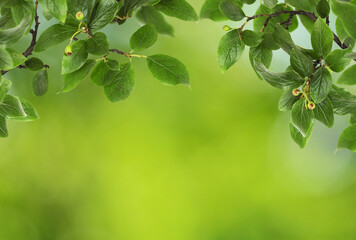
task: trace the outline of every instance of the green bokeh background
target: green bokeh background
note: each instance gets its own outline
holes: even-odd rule
[[[223,74],[219,71],[216,59],[217,44],[223,34],[221,30],[222,24],[203,19],[198,23],[184,22],[171,18],[167,18],[175,26],[176,38],[160,36],[156,45],[142,54],[162,53],[174,56],[186,64],[191,75],[191,89],[184,86],[168,87],[162,85],[150,75],[143,59],[134,59],[136,75],[136,89],[126,101],[113,104],[106,99],[101,88],[97,87],[87,79],[76,89],[66,94],[56,94],[61,88],[60,65],[65,43],[39,55],[50,67],[50,92],[40,99],[31,95],[31,81],[34,73],[22,70],[13,70],[6,76],[14,82],[13,92],[30,100],[36,105],[41,119],[30,123],[9,122],[10,138],[0,140],[0,240],[118,240],[223,240],[278,239],[343,240],[356,239],[356,184],[356,156],[347,151],[335,152],[337,139],[349,119],[338,117],[332,130],[318,123],[307,147],[303,151],[290,139],[288,125],[289,113],[278,112],[277,105],[281,92],[258,79],[249,65],[247,50],[241,60],[230,70]],[[140,25],[135,19],[129,19],[125,25],[110,25],[103,31],[109,35],[112,48],[129,51],[128,42],[130,36]],[[281,51],[276,54],[272,69],[282,71],[289,61]],[[305,46],[311,45],[303,29],[292,35]],[[29,41],[28,36],[15,45],[20,49],[25,49]],[[203,1],[190,1],[196,10],[200,9]],[[41,30],[51,23],[42,19]],[[248,11],[255,11],[253,6]]]

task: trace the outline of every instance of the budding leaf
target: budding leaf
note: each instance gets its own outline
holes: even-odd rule
[[[311,81],[310,82],[310,94],[315,103],[317,104],[323,101],[327,96],[330,92],[332,87],[332,77],[330,73],[326,68],[322,67],[317,70],[316,71],[312,77]]]
[[[189,86],[190,83],[188,71],[183,63],[176,59],[166,55],[158,54],[147,57],[147,61],[148,67],[153,76],[163,84],[171,86],[179,84],[185,84]]]
[[[42,70],[37,73],[34,78],[32,84],[33,93],[37,96],[43,96],[48,90],[48,75],[47,70]]]
[[[39,38],[36,45],[35,46],[34,51],[36,52],[40,52],[44,51],[49,48],[57,45],[70,38],[77,30],[77,28],[72,26],[65,25],[59,24],[55,24],[50,27],[43,32]]]
[[[109,43],[107,38],[105,34],[101,32],[98,32],[94,34],[92,38],[89,38],[86,42],[86,51],[91,54],[95,55],[99,55],[102,56],[108,53],[109,49]]]
[[[337,82],[340,84],[347,85],[355,85],[356,83],[356,65],[352,65],[351,67],[345,70],[339,78]]]
[[[349,65],[351,61],[351,59],[344,57],[347,53],[349,50],[340,49],[336,49],[328,55],[325,59],[326,62],[332,71],[339,72],[343,71],[347,65]]]
[[[292,93],[292,89],[287,89],[282,95],[279,100],[278,107],[280,111],[287,111],[291,110],[295,102],[296,102],[299,100],[299,96],[294,96]]]
[[[131,63],[125,63],[120,66],[120,70],[117,73],[114,79],[110,84],[105,86],[104,89],[106,95],[108,99],[112,102],[122,101],[128,97],[133,89],[134,89],[135,79],[135,74],[133,69],[131,65]]]
[[[6,121],[5,117],[1,116],[0,117],[0,137],[4,138],[8,137],[8,130],[7,128]]]
[[[330,128],[333,126],[334,121],[334,117],[333,106],[331,101],[329,98],[325,98],[323,101],[316,105],[315,109],[313,110],[315,119],[319,120],[321,122]]]
[[[63,56],[62,65],[62,75],[67,74],[75,71],[81,68],[85,63],[88,56],[88,54],[85,47],[85,41],[83,40],[79,40],[72,45],[72,54],[69,56]]]
[[[25,117],[26,115],[25,111],[24,110],[18,97],[6,94],[2,102],[0,104],[0,116],[7,118]]]
[[[87,75],[94,66],[96,63],[96,61],[91,59],[90,59],[85,62],[85,63],[81,68],[75,71],[68,74],[65,74],[63,80],[63,89],[60,91],[63,93],[68,92],[72,90],[80,84],[80,83]]]
[[[158,11],[153,8],[155,7],[149,6],[144,6],[140,8],[136,14],[136,17],[142,22],[146,24],[152,24],[155,28],[158,33],[162,34],[166,34],[172,36],[174,36],[174,31],[172,26],[166,22],[163,15]]]
[[[156,9],[164,13],[165,15],[177,18],[182,20],[189,21],[196,21],[198,20],[198,16],[195,11],[193,7],[187,2],[184,0],[161,0],[159,3],[154,5],[155,9]]]
[[[340,149],[345,148],[350,150],[354,152],[356,151],[356,125],[352,125],[344,130],[340,136],[339,140],[338,141],[337,148]]]
[[[314,127],[314,123],[313,121],[310,127],[305,136],[302,135],[300,131],[296,128],[294,126],[291,122],[290,124],[289,122],[290,134],[295,143],[297,143],[300,148],[304,148],[308,142],[311,136]]]
[[[101,86],[105,86],[109,84],[113,81],[117,74],[117,70],[119,70],[119,65],[117,61],[115,60],[109,60],[106,62],[102,60],[97,63],[94,68],[91,75],[91,79],[96,85]]]
[[[241,33],[241,37],[245,45],[254,47],[255,46],[259,45],[263,40],[260,34],[256,32],[249,30],[245,30]]]
[[[319,17],[314,24],[314,28],[311,34],[311,41],[313,49],[318,55],[322,57],[326,57],[331,51],[334,37],[332,32],[328,25]]]
[[[291,65],[293,69],[303,77],[309,76],[310,75],[314,72],[314,68],[313,61],[308,57],[298,50],[296,49],[292,49],[291,53],[290,58]]]
[[[307,134],[309,130],[312,126],[314,121],[313,116],[313,110],[311,110],[305,107],[305,98],[298,100],[293,106],[291,113],[291,121],[294,127],[298,129],[304,138]]]
[[[239,5],[235,3],[235,2],[231,0],[227,0],[220,3],[219,8],[222,14],[232,21],[238,21],[242,20],[245,16],[245,14]]]
[[[151,25],[145,25],[140,28],[131,36],[130,41],[130,46],[133,50],[137,51],[141,51],[146,49],[153,45],[157,40],[158,36],[156,31],[154,27]]]
[[[232,65],[238,61],[242,55],[245,48],[245,44],[240,40],[239,35],[239,29],[235,29],[225,34],[221,39],[219,43],[218,50],[218,62],[221,70],[224,72],[229,69]]]
[[[260,62],[257,60],[255,60],[254,65],[254,67],[256,71],[260,76],[260,77],[266,81],[271,85],[277,88],[285,89],[290,88],[296,88],[303,84],[305,80],[301,78],[297,73],[293,71],[289,71],[281,73],[276,73],[269,70]]]

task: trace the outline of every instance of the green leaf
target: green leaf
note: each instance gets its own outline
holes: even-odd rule
[[[353,95],[347,91],[334,85],[331,91],[328,96],[332,103],[334,109],[334,113],[340,115],[344,115],[350,113],[356,113],[356,96]]]
[[[349,50],[340,49],[336,49],[328,55],[325,59],[326,62],[332,71],[339,72],[343,71],[346,67],[346,66],[350,64],[351,60],[350,58],[344,57]]]
[[[120,70],[117,73],[114,79],[110,84],[105,86],[104,89],[106,95],[108,99],[112,102],[116,102],[121,101],[125,99],[129,96],[131,92],[134,88],[135,82],[135,76],[134,71],[131,65],[131,63],[125,63],[120,66]]]
[[[264,5],[265,5],[269,8],[271,9],[275,7],[277,5],[278,1],[279,0],[263,0]]]
[[[297,143],[299,147],[303,149],[305,147],[309,140],[311,136],[314,126],[314,122],[313,122],[306,134],[304,137],[297,128],[296,129],[292,123],[289,123],[290,133],[291,136],[295,143]]]
[[[166,22],[162,14],[151,6],[144,6],[140,8],[140,10],[136,13],[136,17],[142,22],[146,24],[152,24],[155,28],[158,33],[162,34],[166,34],[172,36],[174,36],[174,31],[172,26]]]
[[[85,41],[83,40],[79,40],[72,45],[72,55],[70,56],[63,55],[62,65],[62,75],[67,74],[75,71],[81,68],[85,63],[88,56],[88,54],[85,47]]]
[[[266,68],[269,68],[271,64],[273,55],[272,50],[265,48],[263,44],[261,44],[255,47],[250,47],[249,53],[249,57],[252,68],[255,70],[254,67],[254,60],[256,60],[262,62]],[[257,74],[258,78],[262,80],[263,80],[258,74]],[[256,71],[254,72],[258,73]]]
[[[314,28],[311,34],[311,41],[313,49],[318,55],[322,57],[326,57],[331,51],[334,37],[332,32],[328,25],[319,17],[314,24]]]
[[[271,85],[277,88],[285,89],[292,88],[296,88],[300,86],[304,83],[304,79],[301,78],[297,73],[293,71],[289,71],[281,73],[276,73],[269,70],[260,62],[257,60],[255,60],[254,65],[256,71],[260,76],[260,77],[266,81]]]
[[[43,64],[42,60],[38,59],[39,58],[31,57],[33,58],[29,58],[25,63],[26,68],[32,71],[38,71],[44,68],[44,64]]]
[[[350,120],[350,124],[355,124],[356,122],[356,113],[352,113],[354,114],[351,114]]]
[[[34,78],[32,83],[32,87],[34,95],[39,96],[43,96],[48,90],[48,75],[47,70],[43,70],[38,72],[37,72]]]
[[[290,56],[290,60],[292,68],[300,75],[303,77],[309,76],[314,72],[314,68],[313,61],[308,57],[304,54],[298,50],[294,49],[292,49]]]
[[[352,65],[351,67],[344,71],[340,77],[339,78],[337,82],[340,84],[347,85],[355,85],[356,83],[356,65]]]
[[[330,6],[327,0],[320,0],[317,6],[317,11],[319,15],[321,18],[325,18],[329,15],[330,11]]]
[[[310,1],[311,0],[286,0],[286,2],[290,4],[296,8],[299,9],[306,11],[312,11],[313,9],[312,10],[312,5]]]
[[[221,71],[224,72],[227,70],[235,63],[240,59],[245,48],[245,44],[243,43],[239,37],[239,29],[235,29],[225,34],[221,39],[219,43],[218,50],[218,61]]]
[[[0,116],[7,118],[24,117],[26,116],[26,114],[24,110],[18,97],[17,97],[10,95],[7,94],[4,98],[3,100],[0,104]]]
[[[9,70],[13,68],[13,61],[11,55],[4,49],[0,48],[0,70]]]
[[[256,32],[249,30],[244,30],[241,34],[242,41],[246,44],[245,45],[254,47],[255,46],[259,45],[263,40],[260,34]]]
[[[20,117],[15,117],[10,120],[21,121],[27,122],[29,121],[33,121],[39,119],[38,113],[37,112],[34,106],[28,101],[24,99],[20,99],[21,105],[26,114],[26,116]]]
[[[23,18],[29,14],[32,14],[34,11],[34,2],[31,0],[20,0],[18,3],[11,8],[12,16],[16,23],[16,24],[20,24]]]
[[[63,84],[63,89],[60,91],[63,93],[68,92],[72,90],[77,87],[80,83],[88,74],[94,66],[96,63],[96,61],[90,59],[85,62],[85,64],[79,69],[71,73],[67,74],[64,75]]]
[[[10,55],[12,59],[13,63],[13,68],[14,68],[23,63],[28,59],[21,53],[15,50],[8,48],[6,50]]]
[[[3,79],[0,74],[0,102],[2,102],[4,98],[11,88],[12,84],[13,83],[9,80],[5,79]]]
[[[227,20],[227,19],[221,12],[219,8],[221,2],[225,1],[223,0],[206,0],[203,5],[200,12],[200,18],[203,19],[205,18],[210,19],[214,21],[220,21]],[[239,1],[235,0],[236,1],[232,1],[236,4],[241,8],[243,5],[244,4]]]
[[[263,47],[271,50],[276,50],[280,49],[280,48],[279,44],[275,43],[277,42],[275,41],[272,33],[267,32],[262,34],[263,40],[262,45],[263,43]]]
[[[314,21],[308,17],[306,16],[300,15],[298,16],[306,30],[311,34],[314,28]]]
[[[91,17],[88,26],[91,31],[95,31],[100,29],[104,27],[112,21],[116,15],[116,14],[118,10],[118,3],[114,0],[96,0],[95,3]]]
[[[347,33],[355,40],[356,40],[356,27],[355,29],[356,23],[356,17],[355,19],[356,13],[356,6],[355,2],[350,2],[339,0],[331,0],[331,7],[334,14],[342,21],[342,25],[343,25]]]
[[[171,86],[179,84],[183,84],[190,85],[189,75],[185,65],[178,60],[172,57],[166,55],[158,54],[147,57],[147,61],[148,67],[153,76],[157,79],[163,84]]]
[[[285,90],[279,100],[278,107],[280,111],[287,111],[291,110],[295,102],[297,102],[299,99],[299,97],[292,94],[292,89],[287,89],[286,92]]]
[[[50,27],[43,32],[39,38],[36,45],[35,46],[34,51],[37,52],[41,52],[49,48],[57,45],[61,43],[66,40],[70,39],[73,34],[77,31],[77,28],[72,26],[65,25],[59,24],[55,24]]]
[[[276,24],[275,30],[273,33],[273,37],[276,42],[283,50],[289,54],[290,54],[291,50],[295,48],[297,48],[292,39],[290,33],[281,26],[282,25]]]
[[[7,128],[6,121],[5,117],[1,116],[0,117],[0,137],[4,138],[8,137],[8,130]]]
[[[151,25],[145,25],[140,28],[131,36],[130,41],[130,46],[133,50],[137,51],[141,51],[146,49],[153,45],[157,40],[158,36],[156,31],[154,27]]]
[[[124,0],[123,15],[124,16],[131,16],[133,11],[138,8],[142,6],[148,6],[157,4],[160,1],[158,0],[126,0],[125,2]]]
[[[17,25],[11,28],[5,29],[0,29],[0,45],[4,45],[9,46],[13,44],[23,37],[24,34],[27,33],[28,30],[32,23],[32,14],[28,14],[28,15],[24,17],[20,24]]]
[[[46,5],[46,9],[48,10],[51,15],[63,23],[65,22],[67,14],[67,4],[66,0],[45,0]]]
[[[229,19],[233,21],[238,21],[242,20],[245,16],[245,14],[239,5],[234,2],[230,0],[227,0],[220,3],[219,8],[222,14]]]
[[[91,75],[91,80],[97,85],[101,86],[105,86],[109,84],[113,81],[116,76],[117,72],[118,69],[119,71],[119,65],[117,61],[108,59],[107,62],[106,62],[102,60],[97,63],[94,68]]]
[[[93,36],[86,41],[86,51],[89,53],[94,55],[98,55],[102,56],[108,53],[109,49],[109,43],[107,38],[105,34],[101,32],[98,32],[93,35]]]
[[[299,99],[293,106],[291,113],[291,121],[294,127],[298,129],[302,136],[305,137],[312,126],[314,121],[313,111],[305,107],[305,99]]]
[[[257,1],[255,0],[241,0],[241,2],[248,4],[252,4]]]
[[[189,21],[196,21],[198,20],[198,16],[195,11],[193,7],[187,2],[184,0],[161,0],[158,4],[154,5],[155,9],[156,9],[164,13],[165,15],[177,18],[182,20]]]
[[[334,121],[334,117],[333,106],[331,101],[329,98],[325,98],[324,101],[323,101],[316,105],[315,109],[313,110],[315,119],[319,120],[321,122],[330,128],[333,126]]]
[[[340,136],[337,146],[338,149],[342,149],[343,148],[348,149],[354,152],[356,151],[356,125],[352,125],[344,130]]]
[[[317,104],[323,101],[327,96],[330,92],[332,87],[332,77],[330,73],[326,68],[323,67],[316,70],[310,82],[310,94],[315,103]]]
[[[87,23],[89,19],[93,8],[94,2],[95,1],[89,0],[67,0],[68,10],[74,19],[76,17],[76,13],[78,12],[82,12],[84,15],[84,22]]]

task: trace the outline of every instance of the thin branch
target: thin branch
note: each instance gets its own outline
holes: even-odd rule
[[[128,57],[128,54],[117,49],[109,49],[109,52],[113,52],[124,56]]]

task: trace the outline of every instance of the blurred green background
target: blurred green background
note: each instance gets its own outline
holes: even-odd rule
[[[219,40],[223,34],[221,28],[224,23],[215,23],[204,19],[198,23],[184,22],[171,18],[166,18],[175,26],[176,38],[160,36],[156,46],[142,54],[162,53],[174,56],[186,64],[191,76],[191,89],[184,86],[168,87],[153,79],[143,59],[134,59],[136,75],[136,89],[126,101],[113,104],[106,99],[101,88],[97,87],[87,79],[75,90],[66,94],[56,94],[61,88],[60,65],[65,43],[39,55],[50,67],[50,93],[38,99],[31,94],[30,87],[34,73],[22,70],[13,70],[6,76],[14,82],[13,92],[30,100],[35,104],[42,119],[29,123],[9,122],[10,138],[0,140],[0,240],[118,240],[217,240],[284,239],[339,240],[356,239],[356,163],[355,155],[347,151],[335,152],[337,139],[348,122],[348,118],[337,118],[334,128],[328,129],[318,122],[311,140],[303,151],[289,137],[289,113],[278,112],[277,105],[281,92],[258,80],[249,64],[247,51],[239,62],[228,72],[221,74],[216,59],[216,51]],[[135,19],[129,19],[125,25],[110,25],[103,31],[109,35],[111,46],[128,52],[129,37],[140,25]],[[290,61],[280,50],[275,56],[272,69],[282,71]],[[310,45],[306,32],[302,29],[292,35],[304,46]],[[15,45],[19,49],[25,49],[29,41],[28,36]],[[197,11],[204,2],[190,1]],[[42,18],[41,31],[50,24]],[[247,13],[254,13],[254,7],[249,7]]]

